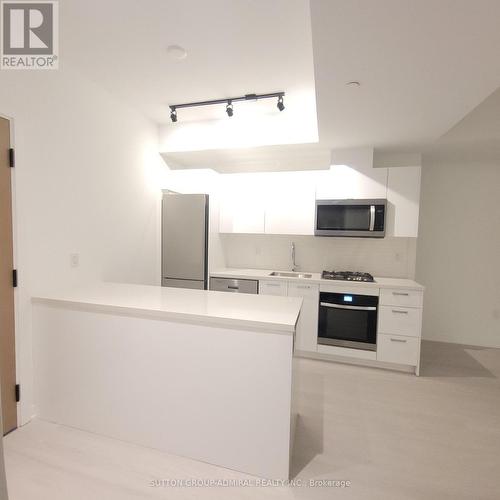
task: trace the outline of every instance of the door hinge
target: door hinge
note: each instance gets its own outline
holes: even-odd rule
[[[18,280],[17,271],[15,268],[12,272],[12,285],[14,288],[18,286]]]
[[[15,396],[16,402],[20,402],[20,384],[16,384],[15,387]]]
[[[9,151],[9,164],[11,168],[14,168],[15,166],[15,153],[14,148],[10,148]]]

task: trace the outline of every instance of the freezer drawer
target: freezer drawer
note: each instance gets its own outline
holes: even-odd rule
[[[162,286],[166,287],[183,288],[196,289],[205,290],[205,282],[197,280],[184,280],[180,279],[162,278]]]
[[[234,293],[241,293],[258,294],[258,281],[256,280],[239,279],[223,278],[212,277],[210,280],[210,290],[218,291],[222,291]]]

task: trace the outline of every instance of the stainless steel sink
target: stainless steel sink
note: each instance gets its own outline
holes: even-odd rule
[[[281,272],[275,271],[270,273],[270,276],[288,277],[295,278],[311,278],[312,274],[305,273],[289,272]]]

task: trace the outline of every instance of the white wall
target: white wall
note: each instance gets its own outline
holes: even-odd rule
[[[427,339],[500,348],[500,163],[471,162],[446,160],[435,160],[426,158],[422,172],[422,183],[419,233],[417,259],[417,280],[426,286],[424,308],[423,337]]]
[[[220,234],[227,267],[290,270],[291,262],[291,243],[296,242],[296,261],[301,271],[320,272],[324,270],[348,270],[368,272],[376,276],[414,278],[415,266],[416,238],[387,238],[380,239],[358,238],[339,238],[304,236],[241,234]]]
[[[30,309],[30,297],[36,289],[97,279],[138,283],[158,283],[160,278],[159,239],[159,199],[158,172],[162,167],[158,154],[157,128],[134,111],[127,108],[106,92],[73,72],[59,71],[2,71],[0,91],[0,113],[12,119],[16,157],[14,198],[16,236],[15,257],[21,286],[16,290],[18,375],[21,386],[21,422],[26,422],[32,415],[32,369]],[[80,267],[70,268],[70,253],[80,254]]]

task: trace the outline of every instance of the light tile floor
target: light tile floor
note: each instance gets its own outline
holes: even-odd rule
[[[348,488],[298,486],[294,487],[153,487],[150,481],[166,479],[187,479],[254,480],[251,476],[37,420],[7,436],[5,440],[6,463],[11,500],[60,500],[213,499],[394,499],[459,500],[500,499],[500,349],[486,349],[431,342],[424,342],[422,377],[375,369],[301,359],[297,361],[299,418],[291,474],[305,483],[312,479],[334,479],[351,481]]]

